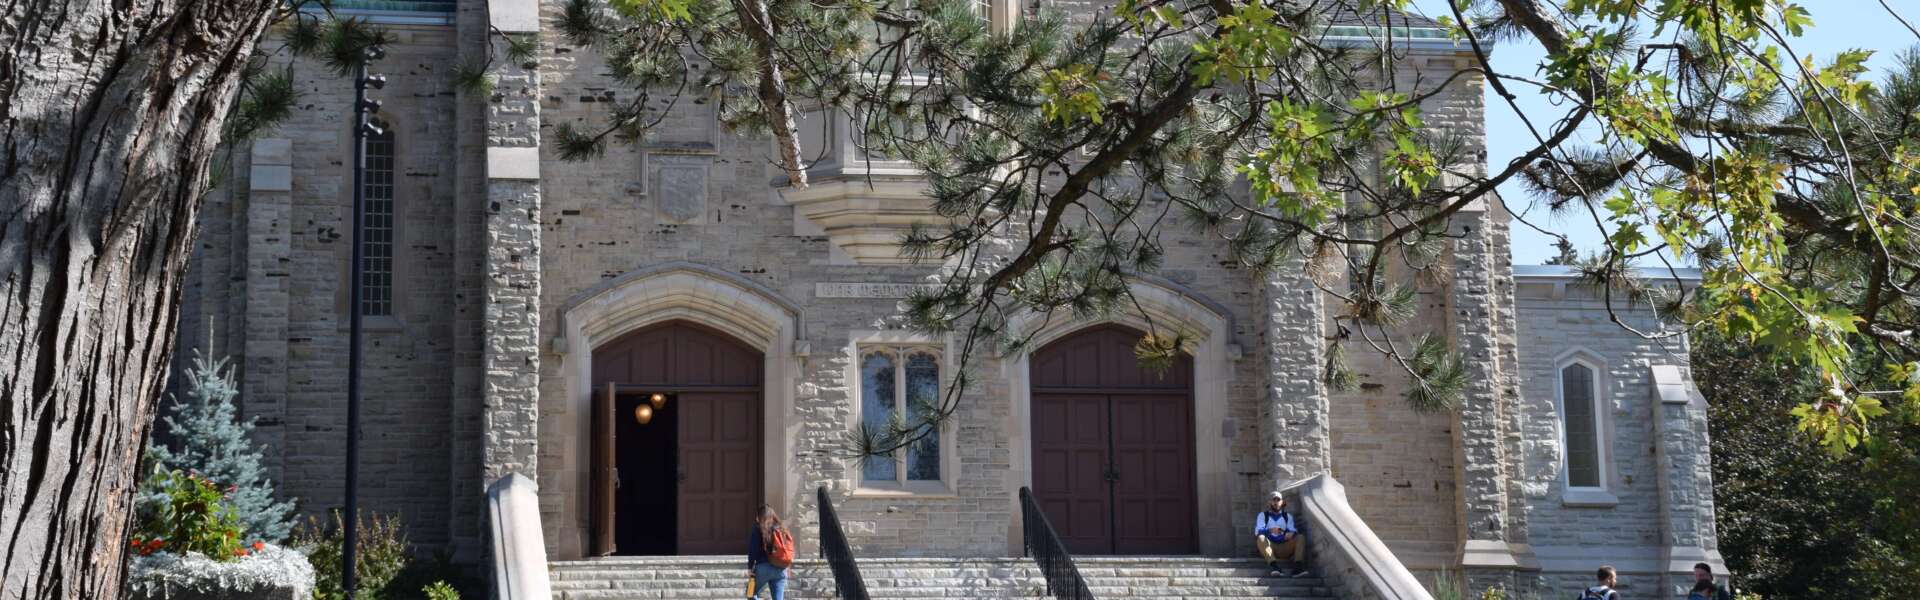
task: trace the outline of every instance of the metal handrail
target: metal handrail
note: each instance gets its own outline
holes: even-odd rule
[[[1021,504],[1024,546],[1027,554],[1033,558],[1045,578],[1048,594],[1059,600],[1095,600],[1065,545],[1040,508],[1030,489],[1024,486],[1019,489],[1019,499]]]
[[[855,559],[824,485],[817,489],[820,518],[820,536],[821,554],[830,566],[841,600],[870,600]]]

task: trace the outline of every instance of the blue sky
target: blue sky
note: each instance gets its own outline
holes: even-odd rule
[[[1842,50],[1857,48],[1877,51],[1869,64],[1878,80],[1878,72],[1891,64],[1893,55],[1920,42],[1911,31],[1889,15],[1878,0],[1799,0],[1810,12],[1815,22],[1805,36],[1793,42],[1793,50],[1803,56],[1810,53],[1823,62]],[[1541,228],[1565,233],[1584,254],[1599,251],[1604,236],[1586,212],[1568,211],[1563,218],[1552,215],[1542,206],[1536,206],[1533,197],[1518,184],[1511,180],[1499,190],[1510,207]],[[1510,106],[1487,90],[1487,136],[1489,168],[1498,169],[1533,146],[1534,140]],[[1500,45],[1491,55],[1495,70],[1533,77],[1545,53],[1537,43],[1528,40]],[[1513,225],[1512,253],[1515,265],[1541,264],[1556,254],[1552,237],[1516,221]],[[1518,104],[1538,126],[1547,126],[1566,112],[1564,107],[1554,106],[1544,97],[1523,86],[1508,86],[1519,98]],[[1920,0],[1888,0],[1887,4],[1914,25],[1920,26]],[[1414,0],[1415,10],[1430,16],[1450,15],[1445,0]]]

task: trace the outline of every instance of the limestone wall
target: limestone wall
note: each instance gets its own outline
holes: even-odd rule
[[[1410,382],[1404,368],[1372,349],[1356,335],[1345,347],[1349,364],[1359,379],[1359,389],[1331,394],[1333,473],[1346,489],[1350,504],[1406,565],[1419,571],[1456,565],[1459,541],[1458,494],[1454,433],[1458,423],[1452,411],[1420,412],[1408,405],[1403,396]],[[1431,281],[1399,268],[1391,269],[1389,277],[1418,288],[1417,315],[1395,333],[1394,342],[1404,350],[1421,332],[1452,337],[1454,324],[1467,317],[1490,331],[1497,329],[1490,306],[1463,318],[1448,301],[1453,281]],[[1483,148],[1485,133],[1482,78],[1466,75],[1449,88],[1422,103],[1422,115],[1431,130],[1457,136],[1468,149]],[[1464,55],[1424,53],[1399,62],[1392,80],[1401,92],[1412,94],[1426,92],[1467,63]],[[1442,264],[1460,264],[1464,259],[1484,267],[1494,260],[1507,261],[1506,239],[1500,238],[1472,256],[1463,257],[1459,246],[1447,249]],[[1336,316],[1346,310],[1338,299],[1328,298],[1327,314]]]
[[[1656,436],[1655,417],[1670,411],[1704,410],[1704,406],[1666,405],[1659,398],[1650,374],[1653,366],[1672,365],[1683,374],[1689,369],[1684,335],[1649,340],[1612,322],[1596,288],[1579,284],[1572,276],[1548,276],[1537,272],[1518,277],[1521,382],[1520,431],[1513,483],[1523,496],[1531,543],[1549,595],[1570,594],[1592,582],[1592,570],[1607,562],[1620,570],[1623,584],[1656,596],[1663,576],[1668,575],[1670,547],[1682,571],[1691,565],[1684,551],[1711,552],[1718,545],[1712,532],[1711,497],[1691,490],[1663,494],[1662,468],[1684,468],[1688,484],[1710,478],[1703,463],[1690,463],[1705,444],[1704,431],[1665,440]],[[1559,368],[1576,359],[1596,364],[1602,403],[1604,495],[1570,493],[1564,480],[1564,442],[1558,402]],[[1613,311],[1629,326],[1652,335],[1664,332],[1648,304],[1630,305],[1616,294]],[[1657,462],[1655,448],[1664,444],[1688,458]],[[1676,527],[1687,529],[1683,543],[1671,543],[1668,536]]]
[[[780,504],[807,535],[815,486],[827,485],[862,555],[1000,556],[1018,552],[1016,488],[1028,482],[1016,357],[978,351],[968,363],[975,382],[954,420],[945,493],[888,496],[858,492],[844,444],[853,419],[848,350],[854,339],[902,329],[896,298],[819,298],[818,282],[919,283],[929,267],[852,265],[816,226],[799,217],[774,185],[770,141],[727,134],[713,120],[717,98],[686,98],[641,147],[610,146],[605,156],[583,162],[561,161],[536,131],[568,122],[590,127],[633,92],[612,82],[596,54],[544,31],[536,70],[506,64],[493,98],[461,98],[445,72],[458,55],[484,55],[481,38],[443,26],[393,26],[401,38],[381,66],[393,82],[380,94],[400,136],[397,316],[369,322],[363,491],[368,508],[400,511],[417,543],[476,540],[482,471],[535,470],[550,553],[560,559],[584,553],[587,483],[581,411],[568,377],[592,348],[555,346],[568,335],[561,310],[585,291],[624,274],[682,262],[717,271],[793,308],[791,336],[761,349],[791,375],[767,391],[788,412],[773,463]],[[1409,566],[1419,569],[1457,564],[1462,518],[1460,419],[1407,408],[1399,367],[1350,343],[1361,390],[1328,395],[1313,372],[1325,320],[1343,309],[1333,301],[1305,311],[1296,299],[1313,295],[1298,269],[1264,279],[1232,267],[1223,246],[1178,226],[1166,230],[1167,256],[1158,287],[1221,315],[1217,420],[1197,423],[1196,444],[1218,450],[1219,463],[1204,466],[1203,544],[1221,528],[1242,532],[1274,480],[1331,467],[1357,511]],[[1517,314],[1510,305],[1504,218],[1497,207],[1480,207],[1456,226],[1481,229],[1449,251],[1450,264],[1481,279],[1464,293],[1451,283],[1423,285],[1417,327],[1450,336],[1485,329],[1476,351],[1502,364],[1483,374],[1476,398],[1500,411],[1476,432],[1502,449],[1488,473],[1506,490],[1473,501],[1505,511],[1505,541],[1532,545],[1551,577],[1561,577],[1599,546],[1625,568],[1644,558],[1653,570],[1664,541],[1653,455],[1647,364],[1685,365],[1684,344],[1641,341],[1611,325],[1593,303],[1523,288]],[[348,102],[352,82],[305,63],[297,69],[303,97],[295,116],[267,138],[289,140],[290,190],[257,189],[244,168],[209,201],[182,314],[182,345],[241,357],[247,414],[261,419],[260,438],[281,449],[268,459],[280,487],[314,511],[338,504],[343,440]],[[1560,458],[1551,363],[1577,341],[1605,362],[1619,504],[1610,508],[1564,506],[1556,486]],[[1481,83],[1471,76],[1424,104],[1428,124],[1483,144]],[[537,145],[539,181],[499,184],[487,178],[487,146]],[[1434,83],[1462,64],[1459,56],[1420,54],[1406,60],[1394,83],[1407,91]],[[1208,552],[1250,553],[1248,536],[1230,535]],[[459,31],[481,32],[485,15],[468,7]],[[550,24],[565,3],[551,0],[540,7]],[[252,148],[240,148],[236,165],[250,164]],[[537,300],[537,314],[510,314]]]
[[[621,274],[678,260],[725,270],[765,287],[800,308],[798,340],[810,351],[795,360],[799,370],[794,390],[787,507],[803,528],[811,524],[812,489],[827,484],[858,551],[873,556],[930,554],[996,556],[1018,551],[1012,522],[1017,521],[1016,488],[1025,484],[1015,459],[1029,442],[1013,437],[1020,428],[1008,381],[1009,361],[980,351],[969,364],[976,381],[957,415],[949,449],[959,457],[947,493],[901,497],[877,497],[855,492],[844,443],[853,419],[847,348],[855,332],[901,329],[896,299],[817,298],[818,282],[916,283],[931,272],[927,267],[838,265],[830,242],[797,217],[771,186],[770,142],[726,134],[713,124],[711,99],[683,102],[641,149],[614,145],[603,158],[579,163],[559,160],[550,146],[543,148],[544,219],[543,338],[562,335],[557,307],[584,289]],[[1227,309],[1231,331],[1221,332],[1241,357],[1229,365],[1223,421],[1200,423],[1197,443],[1221,445],[1228,464],[1216,467],[1227,491],[1217,513],[1230,516],[1232,531],[1248,529],[1267,476],[1258,463],[1266,379],[1260,294],[1252,274],[1229,268],[1225,247],[1179,227],[1168,233],[1166,266],[1158,275]],[[571,412],[566,383],[567,361],[583,360],[590,348],[570,348],[564,355],[550,350],[542,355],[541,486],[550,543],[557,557],[578,556],[586,540],[585,457],[572,450],[581,416]],[[597,55],[548,35],[542,41],[543,122],[589,124],[606,114],[609,103],[629,100],[631,92],[609,81]],[[564,4],[550,1],[543,9],[551,20]],[[1250,541],[1234,535],[1235,551],[1250,551]],[[788,354],[791,348],[771,348],[769,354]]]
[[[281,494],[297,498],[303,511],[317,513],[341,504],[344,469],[348,270],[350,243],[352,79],[302,60],[292,67],[299,98],[292,115],[253,144],[231,148],[233,177],[208,201],[185,292],[181,347],[235,358],[241,382],[242,413],[256,422],[256,437],[274,450],[267,453],[268,472]],[[375,70],[388,74],[390,83],[374,96],[384,99],[396,139],[394,316],[366,319],[361,488],[363,509],[400,515],[413,541],[436,545],[449,540],[452,385],[455,284],[452,278],[455,163],[453,100],[447,68],[454,53],[451,27],[390,25],[398,40]],[[248,177],[249,172],[289,165],[287,179]]]

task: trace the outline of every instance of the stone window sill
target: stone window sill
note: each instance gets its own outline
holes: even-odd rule
[[[406,323],[397,316],[387,315],[378,316],[362,316],[362,332],[371,333],[398,332],[406,330]],[[339,318],[337,327],[338,331],[345,332],[350,329],[349,318],[343,315]]]
[[[1571,507],[1610,508],[1618,505],[1619,501],[1616,496],[1604,490],[1598,489],[1569,489],[1563,492],[1562,499],[1563,506]]]
[[[849,498],[868,499],[951,499],[959,497],[942,482],[929,482],[914,482],[904,486],[868,483],[864,483],[849,493]]]

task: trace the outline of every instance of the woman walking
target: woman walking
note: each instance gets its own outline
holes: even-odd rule
[[[783,600],[788,570],[793,558],[793,544],[791,536],[785,529],[777,513],[768,505],[761,505],[755,524],[751,531],[748,548],[749,574],[751,580],[748,590],[748,598],[755,598],[761,589],[767,590],[769,600]]]

